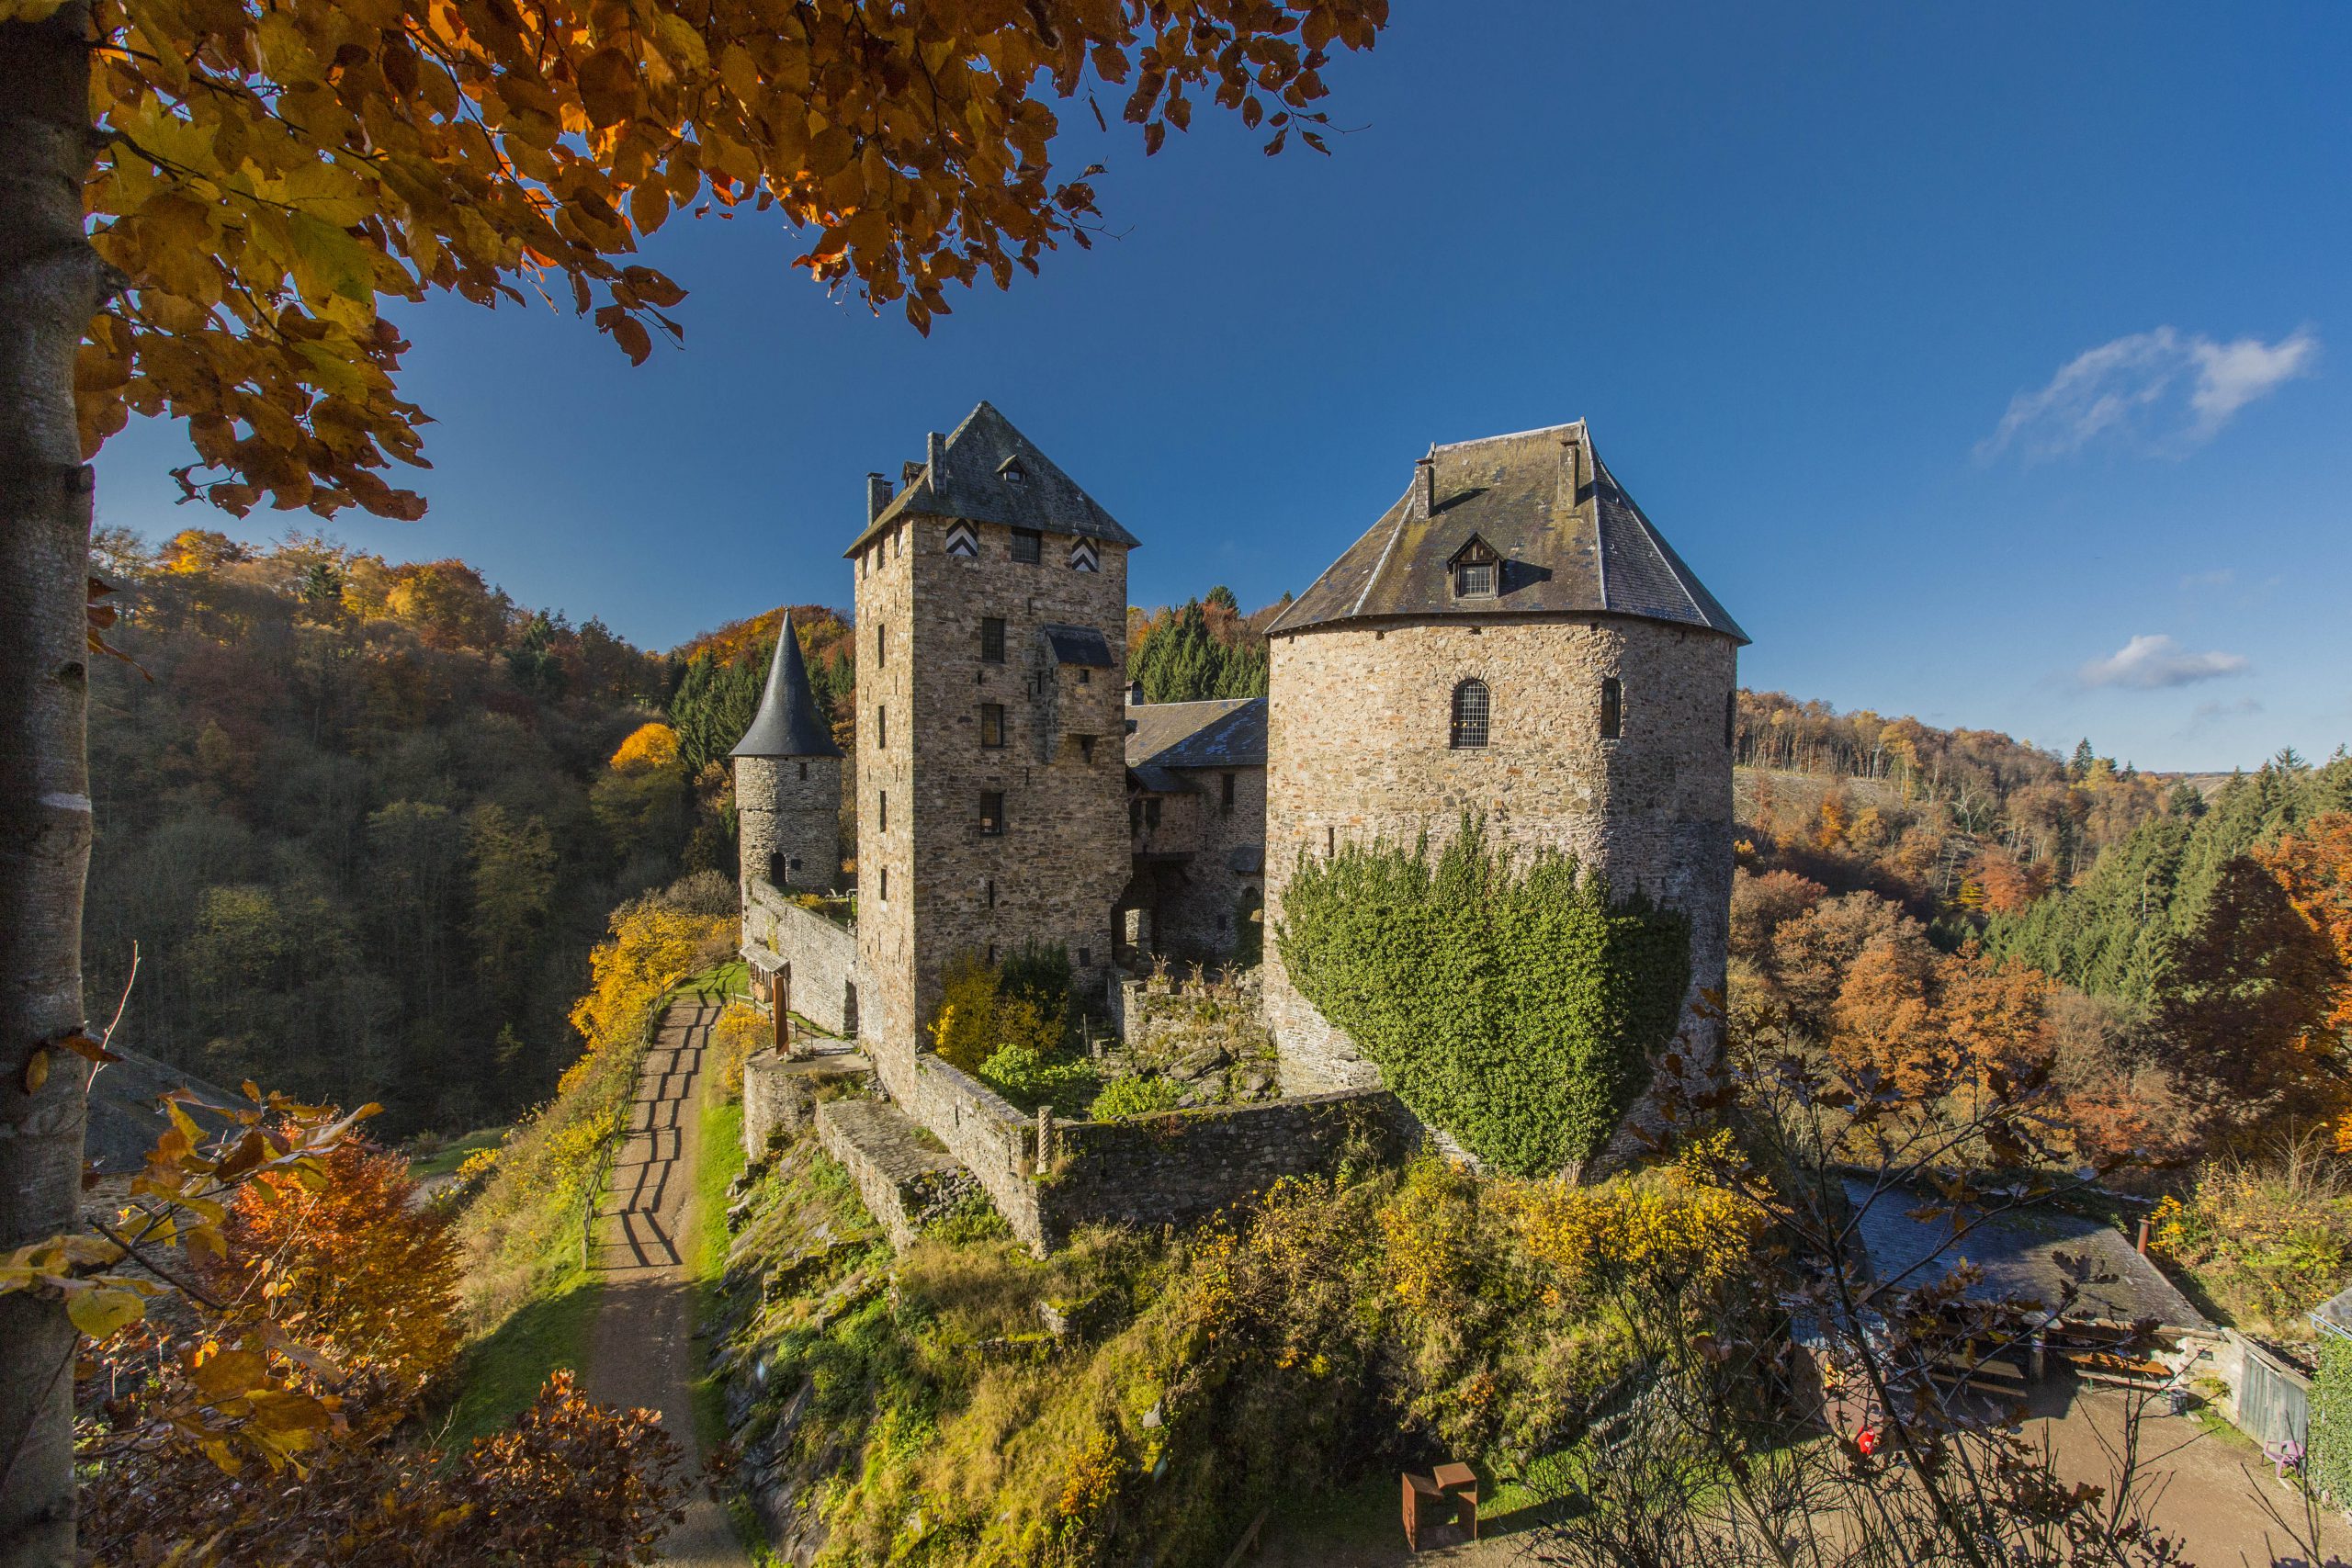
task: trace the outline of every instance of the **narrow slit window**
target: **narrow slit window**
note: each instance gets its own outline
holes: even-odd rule
[[[800,782],[806,782],[808,778],[808,765],[807,761],[803,761],[798,763],[798,778]]]
[[[1490,696],[1487,686],[1480,680],[1470,679],[1461,682],[1453,690],[1449,742],[1453,749],[1483,749],[1488,745],[1490,727]]]
[[[887,834],[888,827],[888,793],[884,791],[877,791],[877,831]]]
[[[1237,781],[1235,773],[1221,773],[1221,805],[1224,810],[1229,813],[1235,807],[1237,795]]]
[[[1615,677],[1605,677],[1601,683],[1600,705],[1600,734],[1605,740],[1621,739],[1623,727],[1623,693],[1621,681]]]
[[[878,626],[875,629],[875,645],[877,668],[887,666],[888,645],[885,627]]]
[[[888,741],[887,707],[877,705],[876,712],[876,748],[887,748]]]

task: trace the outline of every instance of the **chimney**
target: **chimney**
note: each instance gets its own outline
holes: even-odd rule
[[[944,436],[939,432],[929,432],[926,437],[926,463],[935,486],[942,480],[944,447]]]
[[[1567,491],[1567,503],[1572,506],[1577,503],[1581,491],[1581,444],[1572,435],[1563,441],[1564,477]]]
[[[1144,684],[1137,680],[1130,682],[1127,689],[1126,701],[1128,705],[1140,705],[1144,704],[1145,698]]]
[[[870,472],[867,476],[867,506],[869,523],[877,518],[889,503],[893,493],[889,481],[880,474]]]
[[[1413,518],[1425,519],[1433,514],[1435,500],[1435,473],[1434,457],[1430,455],[1416,460],[1414,479],[1408,513]]]

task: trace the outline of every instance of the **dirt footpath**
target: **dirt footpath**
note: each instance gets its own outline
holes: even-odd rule
[[[690,1292],[684,1278],[682,1241],[698,1154],[698,1111],[717,1004],[683,998],[671,1005],[641,1066],[628,1134],[617,1153],[596,1221],[594,1266],[604,1286],[585,1370],[586,1392],[602,1404],[654,1409],[685,1452],[692,1486],[684,1520],[662,1540],[663,1562],[685,1568],[749,1568],[728,1517],[700,1483],[701,1454],[695,1440],[690,1390],[696,1370],[690,1333]]]

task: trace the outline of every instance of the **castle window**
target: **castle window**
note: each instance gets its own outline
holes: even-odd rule
[[[886,903],[888,899],[888,866],[880,867],[879,886],[879,900]]]
[[[786,858],[781,852],[772,852],[768,858],[768,879],[771,884],[781,885],[787,881]]]
[[[1080,946],[1078,951],[1078,966],[1081,968],[1091,967],[1091,948]]]
[[[887,666],[887,654],[888,650],[885,627],[876,625],[875,641],[877,667]]]
[[[877,705],[876,711],[876,748],[887,748],[888,741],[888,735],[887,708]]]
[[[1325,852],[1328,859],[1336,856],[1336,826],[1327,824]]]
[[[1617,677],[1605,677],[1601,683],[1600,705],[1600,734],[1605,740],[1621,739],[1623,725],[1623,699],[1622,683]]]
[[[1011,558],[1016,562],[1027,564],[1037,564],[1041,558],[1041,534],[1035,530],[1015,528],[1012,531],[1011,548]]]
[[[983,662],[1002,664],[1006,660],[1006,624],[1002,618],[986,617],[980,621],[980,657]]]
[[[1446,562],[1452,573],[1454,595],[1458,598],[1491,598],[1497,594],[1501,557],[1479,536],[1473,535]]]
[[[1082,762],[1090,763],[1093,761],[1094,743],[1095,738],[1091,736],[1080,736],[1078,739]]]
[[[983,836],[1001,836],[1004,829],[1004,796],[1001,791],[982,791],[979,795],[979,814],[978,831]]]
[[[1454,689],[1452,703],[1450,746],[1455,749],[1483,749],[1489,741],[1490,701],[1488,689],[1484,682],[1474,678],[1463,681]]]
[[[800,782],[807,782],[808,778],[808,763],[805,761],[798,762],[798,778]]]
[[[877,792],[877,805],[878,812],[877,831],[887,834],[888,829],[888,798],[887,790]]]
[[[1228,772],[1221,774],[1221,805],[1224,811],[1229,814],[1236,805],[1237,786],[1236,774]]]
[[[980,745],[985,748],[1002,748],[1005,744],[1005,709],[1002,704],[989,703],[980,705]]]
[[[984,881],[985,898],[987,907],[993,909],[996,906],[997,898],[996,886],[992,877]]]

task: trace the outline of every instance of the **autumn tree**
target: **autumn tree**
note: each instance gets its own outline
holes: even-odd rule
[[[502,0],[355,0],[292,7],[225,0],[0,0],[0,928],[9,934],[0,1035],[20,1055],[80,1028],[80,908],[92,829],[85,746],[92,452],[135,412],[186,420],[196,459],[177,473],[186,492],[241,514],[256,504],[417,517],[424,501],[382,477],[390,462],[421,463],[423,412],[394,383],[404,342],[377,302],[447,289],[474,302],[562,298],[641,362],[684,293],[673,280],[628,259],[638,239],[684,209],[773,207],[807,239],[797,265],[928,327],[953,285],[1005,284],[1066,239],[1084,245],[1098,211],[1092,168],[1068,177],[1051,157],[1059,124],[1049,101],[1112,96],[1150,152],[1209,101],[1283,145],[1323,146],[1326,51],[1372,45],[1385,0],[948,1],[900,7],[824,0],[779,11],[740,5],[512,7]],[[0,1301],[0,1450],[13,1456],[0,1506],[0,1562],[61,1563],[73,1556],[70,1396],[50,1371],[74,1352],[61,1303],[36,1291]],[[65,1231],[74,1218],[85,1109],[73,1074],[33,1081],[10,1061],[0,1089],[0,1247]]]
[[[2324,1027],[2352,1035],[2352,812],[2328,812],[2310,820],[2302,829],[2284,834],[2274,845],[2255,849],[2253,857],[2279,883],[2291,907],[2336,955],[2338,976]]]

